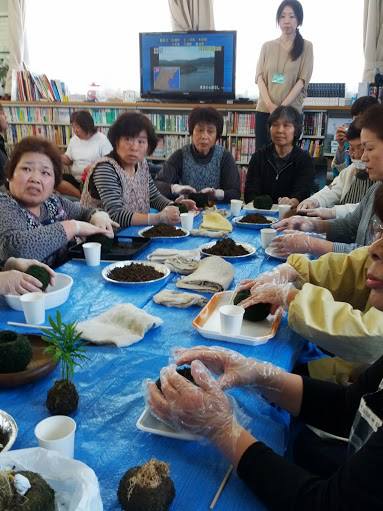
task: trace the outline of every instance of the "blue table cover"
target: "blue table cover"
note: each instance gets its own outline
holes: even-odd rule
[[[94,469],[99,480],[104,507],[108,511],[120,509],[117,498],[118,484],[125,471],[154,457],[169,463],[176,494],[171,510],[195,511],[207,509],[217,490],[228,467],[228,462],[209,444],[166,438],[139,431],[135,425],[144,407],[143,380],[147,378],[157,379],[161,368],[167,365],[172,348],[176,346],[189,347],[202,344],[222,346],[236,350],[247,356],[269,361],[286,369],[291,370],[304,344],[303,340],[288,328],[286,316],[282,321],[276,336],[265,344],[257,347],[203,339],[190,323],[200,310],[197,306],[186,309],[167,308],[154,303],[150,298],[163,287],[174,289],[178,276],[172,273],[168,279],[155,285],[124,286],[107,283],[101,276],[101,267],[91,268],[81,261],[71,261],[56,270],[73,276],[74,283],[69,299],[60,309],[64,321],[84,320],[98,314],[117,303],[130,302],[150,313],[161,317],[165,321],[163,325],[148,332],[143,340],[129,347],[119,349],[113,346],[90,346],[86,349],[90,360],[80,369],[76,370],[74,380],[80,395],[79,407],[74,417],[77,423],[75,457]],[[17,449],[37,446],[33,427],[49,414],[45,406],[46,395],[54,380],[61,376],[57,368],[53,373],[35,383],[12,389],[0,389],[0,406],[14,417],[19,427],[19,434],[13,448]],[[238,389],[230,391],[250,420],[250,428],[254,435],[280,454],[285,453],[288,437],[289,415],[264,401],[254,392]],[[231,235],[233,239],[250,243],[258,248],[255,256],[234,262],[235,276],[231,289],[242,279],[253,277],[276,266],[280,261],[266,258],[260,245],[258,231],[236,227]],[[266,509],[237,476],[233,474],[216,505],[215,510],[241,511],[260,510]],[[206,238],[190,237],[175,241],[155,240],[138,258],[143,259],[156,248],[173,245],[180,249],[194,248],[210,240]],[[23,313],[11,310],[1,297],[0,306],[0,328],[7,328],[6,321],[24,321]],[[136,235],[139,228],[133,227],[124,230],[121,234]],[[55,315],[55,308],[49,313]]]

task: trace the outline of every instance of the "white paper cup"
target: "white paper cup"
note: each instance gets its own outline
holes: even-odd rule
[[[221,332],[228,335],[236,335],[240,334],[243,317],[245,311],[243,307],[236,305],[225,305],[220,307],[219,312],[220,312]]]
[[[261,243],[262,249],[266,249],[273,239],[277,236],[277,232],[275,229],[269,228],[264,228],[260,230]]]
[[[43,292],[32,292],[20,296],[20,301],[22,305],[26,323],[37,324],[41,324],[45,322],[45,296]]]
[[[181,224],[182,228],[187,229],[185,230],[191,231],[193,228],[194,217],[193,213],[189,212],[185,213],[181,213],[180,216],[181,220]]]
[[[85,256],[86,262],[88,266],[97,266],[100,264],[101,252],[101,243],[93,242],[89,242],[82,245]]]
[[[74,454],[74,445],[76,426],[76,422],[71,418],[66,416],[59,415],[55,416],[49,417],[39,422],[36,426],[34,432],[40,447],[50,450],[56,451],[68,458],[73,458]]]
[[[284,218],[286,215],[291,209],[291,205],[285,204],[280,204],[279,206],[278,204],[279,218],[280,220]]]
[[[240,213],[242,206],[243,202],[242,200],[232,199],[230,202],[231,208],[231,212],[232,216],[238,216]]]

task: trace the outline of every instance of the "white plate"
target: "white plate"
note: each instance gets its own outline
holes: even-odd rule
[[[115,284],[126,285],[143,285],[152,283],[156,283],[168,277],[171,271],[164,265],[159,263],[143,260],[129,260],[125,261],[119,261],[111,264],[102,269],[102,277],[107,281]],[[156,279],[148,281],[136,282],[127,282],[117,281],[112,279],[108,277],[108,273],[114,268],[127,266],[132,264],[140,264],[153,267],[156,270],[163,273],[163,277]]]
[[[257,223],[250,223],[252,222],[244,223],[239,221],[246,215],[241,215],[243,216],[239,216],[232,219],[232,222],[239,227],[247,228],[252,229],[258,230],[264,228],[270,228],[273,223],[277,222],[277,219],[273,217],[267,216],[266,215],[266,219],[270,221],[272,223],[263,223],[265,224]],[[252,213],[247,213],[250,214]]]
[[[240,333],[234,337],[221,332],[219,307],[231,303],[233,291],[227,291],[216,293],[203,308],[192,323],[194,328],[205,338],[255,346],[263,344],[276,335],[282,314],[282,310],[280,307],[274,315],[269,315],[265,320],[258,322],[251,322],[247,320],[243,320]]]
[[[268,246],[265,250],[265,254],[266,254],[269,256],[282,261],[286,261],[287,260],[287,256],[282,256],[277,254],[269,247]]]
[[[177,229],[181,229],[185,234],[182,236],[171,236],[173,237],[167,236],[158,236],[150,238],[148,238],[142,234],[146,233],[145,232],[153,227],[157,227],[155,226],[148,226],[138,231],[138,235],[146,239],[161,240],[167,240],[182,239],[190,235],[189,231],[181,227],[177,227]]]
[[[73,284],[73,279],[68,275],[60,273],[56,273],[54,286],[49,285],[45,292],[45,310],[57,307],[65,303],[69,296],[71,288]],[[5,299],[7,303],[11,308],[15,310],[21,311],[23,310],[19,295],[5,295]]]
[[[250,253],[238,256],[218,256],[229,260],[234,259],[241,259],[253,256],[256,252],[256,248],[253,246],[247,243],[243,242],[236,242],[237,245],[240,245]],[[203,251],[206,249],[210,248],[216,244],[218,240],[216,241],[207,243],[200,246],[199,249],[201,250],[201,254],[205,255],[206,256],[211,256],[214,254],[210,254]]]
[[[274,215],[274,216],[279,214],[278,205],[279,204],[273,204],[272,208],[268,210],[269,209],[262,209],[254,208],[253,202],[251,202],[245,205],[244,205],[242,209],[248,213],[257,213],[265,215]]]
[[[199,440],[201,437],[185,432],[178,432],[169,426],[162,422],[152,415],[149,409],[146,407],[136,422],[136,426],[139,430],[161,436],[184,440]]]

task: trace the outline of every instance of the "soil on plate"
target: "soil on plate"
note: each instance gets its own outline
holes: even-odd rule
[[[0,509],[6,511],[55,511],[55,492],[43,478],[37,473],[29,471],[0,471]],[[17,492],[14,483],[14,477],[18,474],[27,478],[32,487],[22,496]]]
[[[192,383],[195,383],[193,377],[191,373],[191,367],[189,366],[183,366],[176,368],[176,372],[188,380]],[[158,378],[155,383],[156,383],[157,388],[161,391],[161,382],[160,378]]]
[[[264,224],[269,224],[273,223],[264,216],[259,214],[249,214],[244,216],[242,216],[244,217],[238,221],[241,223],[245,223]]]
[[[1,429],[0,430],[0,452],[1,452],[8,442],[10,437],[10,433]]]
[[[203,249],[203,252],[211,255],[224,256],[241,256],[249,254],[249,251],[245,249],[242,245],[236,243],[230,238],[226,238],[216,242],[212,247]]]
[[[127,265],[122,267],[116,267],[109,271],[107,275],[110,279],[120,282],[144,282],[153,280],[157,280],[163,277],[164,273],[157,271],[153,266],[136,263],[132,263],[131,265]]]
[[[54,386],[48,391],[46,405],[52,415],[68,415],[77,410],[79,400],[79,396],[75,386],[72,382],[65,380],[58,380],[60,381],[55,381]]]
[[[185,232],[181,229],[176,227],[165,224],[161,224],[152,227],[141,234],[146,238],[161,237],[174,237],[185,236]]]

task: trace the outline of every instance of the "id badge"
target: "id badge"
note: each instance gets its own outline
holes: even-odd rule
[[[274,73],[272,76],[272,83],[279,84],[284,84],[285,82],[285,77],[283,73]]]

